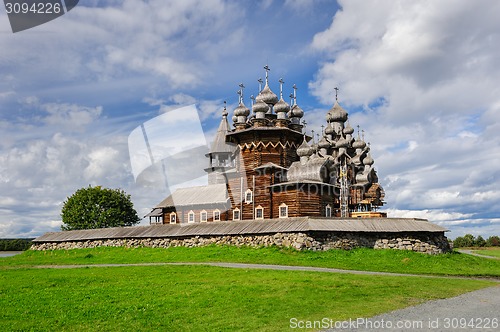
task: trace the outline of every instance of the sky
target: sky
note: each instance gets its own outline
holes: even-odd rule
[[[257,79],[265,75],[263,66],[268,64],[271,90],[279,92],[278,78],[285,79],[284,92],[287,96],[297,84],[297,102],[305,111],[307,130],[319,131],[335,99],[334,87],[339,87],[339,102],[348,111],[351,126],[360,125],[371,148],[380,182],[386,192],[384,211],[393,217],[412,217],[425,218],[450,230],[446,236],[453,238],[469,233],[486,237],[500,234],[500,115],[500,2],[494,0],[386,1],[271,0],[255,1],[193,0],[108,1],[84,0],[64,16],[28,30],[12,33],[5,10],[0,11],[0,238],[35,237],[49,231],[59,231],[61,224],[60,212],[63,202],[78,189],[89,185],[123,189],[129,194],[139,215],[144,216],[168,194],[162,181],[135,180],[132,170],[127,137],[141,124],[180,107],[195,104],[207,142],[211,141],[219,123],[225,99],[230,117],[238,101],[238,84],[245,83],[245,104],[250,105],[249,95],[258,93]]]

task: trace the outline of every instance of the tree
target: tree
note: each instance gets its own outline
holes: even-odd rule
[[[484,247],[486,245],[486,241],[484,239],[480,234],[475,240],[474,242],[474,246],[479,247]]]
[[[475,237],[471,234],[467,234],[463,236],[464,240],[464,247],[473,247],[475,242]]]
[[[495,246],[500,246],[500,237],[498,236],[490,236],[487,240],[486,242],[486,246],[490,247]]]
[[[470,247],[474,246],[475,242],[475,240],[474,236],[470,234],[467,234],[462,237],[457,237],[453,242],[453,247],[455,248],[466,247]]]
[[[465,241],[463,237],[460,236],[456,238],[453,242],[453,246],[454,248],[458,248],[465,247]]]
[[[94,229],[101,228],[131,226],[137,224],[140,220],[128,194],[119,189],[112,189],[90,186],[87,188],[82,188],[78,190],[64,202],[61,214],[63,223],[62,230]]]

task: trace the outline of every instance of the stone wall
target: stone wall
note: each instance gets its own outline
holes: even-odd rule
[[[261,235],[214,236],[210,237],[170,238],[148,238],[114,239],[94,240],[63,242],[54,242],[34,243],[30,249],[37,250],[92,248],[103,246],[116,247],[142,247],[165,248],[181,246],[188,247],[197,247],[211,245],[227,245],[257,247],[265,247],[274,246],[294,248],[298,250],[312,250],[317,251],[333,249],[351,249],[359,247],[366,247],[378,249],[389,249],[410,250],[430,254],[436,254],[449,251],[450,247],[445,236],[439,233],[417,233],[409,234],[399,233],[395,235],[388,233],[356,233],[334,232],[311,232],[309,233],[281,233]]]

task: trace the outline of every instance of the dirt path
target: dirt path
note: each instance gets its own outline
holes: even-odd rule
[[[356,320],[343,322],[345,329],[340,326],[332,331],[420,331],[461,331],[465,332],[470,331],[500,331],[500,285],[463,294],[452,298],[430,301],[423,304],[394,311],[366,319],[362,318]]]
[[[491,256],[483,255],[476,253],[471,250],[463,249],[457,249],[457,251],[461,253],[466,254],[483,258],[494,259],[494,260],[498,260],[500,259],[499,257],[495,257]]]
[[[132,266],[157,266],[180,265],[187,265],[210,266],[230,268],[251,269],[284,270],[282,271],[306,271],[332,273],[366,275],[389,276],[400,276],[409,277],[432,278],[457,279],[464,279],[485,280],[485,278],[479,278],[460,276],[439,276],[433,275],[411,274],[385,272],[350,270],[330,268],[303,266],[276,265],[260,264],[232,263],[219,262],[172,262],[168,263],[141,263],[119,264],[98,264],[76,265],[46,265],[34,266],[34,268],[47,269],[83,268],[121,267]],[[500,282],[500,278],[488,278],[488,280]]]

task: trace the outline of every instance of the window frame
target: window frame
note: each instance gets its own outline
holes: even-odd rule
[[[177,222],[177,214],[175,212],[171,212],[169,215],[169,223],[172,224],[176,224]]]
[[[255,219],[259,219],[260,220],[264,219],[264,208],[260,205],[255,208]],[[258,210],[262,211],[260,217],[258,216],[258,212],[257,212]]]
[[[288,205],[284,203],[283,203],[279,205],[279,218],[288,218]],[[282,208],[285,208],[285,215],[282,215]]]
[[[330,204],[329,204],[325,206],[325,217],[330,218],[332,217],[332,206],[331,208]]]
[[[206,210],[202,210],[200,213],[200,222],[207,222],[208,220],[208,215]]]
[[[245,202],[246,204],[250,204],[253,203],[253,191],[251,189],[247,189],[245,192]]]
[[[196,222],[195,218],[195,214],[194,211],[190,210],[188,213],[188,223],[194,223]],[[191,219],[192,216],[192,221]]]
[[[221,214],[220,210],[217,209],[213,211],[213,221],[220,221],[221,219]],[[216,215],[218,215],[218,217],[216,220]]]
[[[233,211],[233,216],[232,220],[237,221],[241,220],[241,212],[239,208],[235,208]],[[238,215],[238,218],[235,218],[235,213],[239,214]]]

